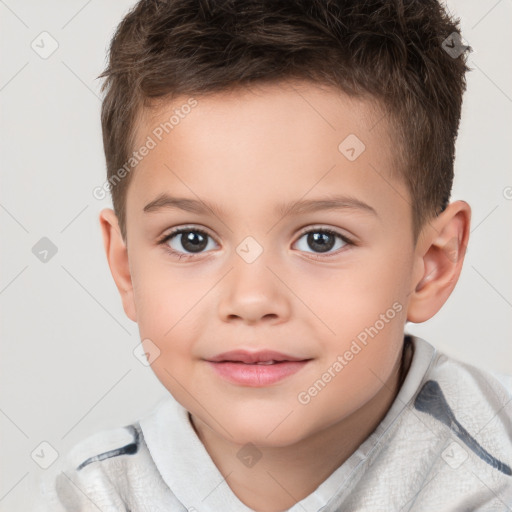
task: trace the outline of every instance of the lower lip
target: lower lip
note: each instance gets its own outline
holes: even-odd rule
[[[288,361],[267,365],[249,364],[233,362],[208,362],[220,376],[233,383],[245,386],[256,387],[264,387],[275,383],[297,372],[307,364],[310,360],[302,361]]]

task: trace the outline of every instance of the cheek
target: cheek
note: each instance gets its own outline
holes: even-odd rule
[[[330,269],[321,285],[316,287],[308,287],[308,296],[314,305],[316,311],[321,312],[321,317],[328,317],[334,325],[343,325],[347,326],[356,325],[364,328],[368,322],[372,323],[398,300],[401,304],[409,292],[409,270],[411,266],[410,258],[403,257],[403,255],[394,253],[388,254],[381,252],[381,254],[367,254],[346,268]]]
[[[308,295],[308,304],[323,322],[319,328],[324,335],[317,338],[323,346],[327,366],[333,362],[337,355],[342,355],[347,352],[352,359],[344,373],[347,378],[358,379],[364,370],[369,383],[375,383],[375,376],[368,372],[368,368],[381,369],[384,374],[392,368],[402,341],[405,322],[409,289],[408,273],[412,263],[412,258],[403,251],[398,251],[389,246],[387,251],[368,253],[346,269],[331,270],[331,277],[325,280],[320,292]],[[352,356],[350,351],[357,351],[357,355]]]
[[[175,269],[171,269],[161,266],[154,265],[138,273],[137,281],[134,285],[135,299],[137,306],[137,321],[141,340],[149,338],[159,352],[159,356],[151,365],[153,370],[160,380],[173,388],[173,380],[169,374],[174,376],[181,381],[190,371],[189,365],[195,356],[194,349],[194,340],[200,336],[201,322],[197,320],[203,316],[201,312],[204,305],[200,300],[212,285],[207,282],[178,274]]]
[[[165,258],[155,250],[143,257],[139,254],[135,254],[131,263],[133,291],[137,312],[137,321],[141,335],[148,338],[166,340],[176,336],[175,332],[187,321],[186,314],[191,310],[201,294],[205,294],[202,290],[205,286],[192,277],[176,270],[175,268],[165,264]]]

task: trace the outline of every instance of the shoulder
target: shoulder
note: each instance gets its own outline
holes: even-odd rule
[[[503,386],[503,387],[509,394],[512,398],[512,375],[508,374],[505,374],[494,371],[487,371],[487,373]]]
[[[130,425],[96,433],[84,439],[75,445],[69,452],[67,456],[67,464],[69,468],[76,471],[80,471],[87,466],[95,462],[121,457],[125,455],[133,455],[137,454],[140,448],[141,440],[141,433],[140,428],[136,422],[135,424]]]
[[[52,468],[42,478],[39,483],[39,496],[36,511],[47,511],[58,512],[70,510],[96,510],[96,503],[108,505],[112,511],[124,511],[126,500],[126,485],[122,478],[128,466],[137,466],[135,459],[141,454],[142,436],[138,422],[130,425],[97,432],[80,441],[58,459]]]
[[[420,388],[420,400],[439,394],[441,389],[445,396],[467,406],[470,403],[484,405],[498,413],[512,415],[511,411],[503,408],[505,404],[512,398],[512,375],[508,375],[489,370],[466,362],[442,352],[438,352]]]
[[[468,363],[456,357],[439,350],[428,342],[415,336],[411,336],[415,353],[414,358],[421,357],[428,363],[428,367],[423,375],[418,387],[418,402],[428,401],[429,397],[440,396],[441,389],[444,396],[460,402],[487,403],[492,407],[496,407],[496,401],[501,402],[497,409],[511,415],[511,410],[504,411],[502,406],[512,398],[512,376],[494,371]]]
[[[476,457],[474,461],[509,478],[512,476],[512,443],[510,437],[510,428],[512,417],[512,410],[508,405],[512,399],[512,376],[497,373],[478,367],[442,353],[439,351],[419,387],[414,400],[414,408],[428,416],[436,424],[435,428],[450,432],[452,438],[468,453]]]
[[[390,510],[397,505],[397,497],[410,504],[414,502],[414,510],[501,510],[503,503],[512,503],[512,410],[510,406],[512,399],[511,377],[490,372],[443,353],[424,340],[414,339],[415,354],[411,365],[412,369],[404,381],[408,401],[397,402],[401,420],[393,422],[394,428],[384,430],[386,442],[381,442],[382,450],[376,450],[365,474],[366,481],[352,499],[356,503],[365,501],[368,493],[380,500],[389,500],[385,503]]]

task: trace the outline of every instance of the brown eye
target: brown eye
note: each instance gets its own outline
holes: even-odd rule
[[[203,250],[207,245],[207,236],[193,231],[186,231],[188,232],[183,232],[178,235],[179,236],[178,240],[181,245],[186,251],[193,252],[199,252]]]
[[[190,255],[203,253],[208,246],[209,240],[212,237],[202,230],[194,228],[180,228],[167,235],[160,243],[167,245],[172,253],[186,257]]]
[[[328,229],[310,229],[310,230],[303,232],[301,236],[297,242],[299,250],[306,252],[312,252],[316,254],[329,253],[333,248],[340,249],[346,245],[350,245],[353,243],[347,238],[338,232]],[[300,242],[304,242],[301,245]]]
[[[336,241],[335,236],[329,233],[321,232],[311,232],[307,234],[307,245],[315,250],[318,250],[318,252],[326,252],[332,249]]]

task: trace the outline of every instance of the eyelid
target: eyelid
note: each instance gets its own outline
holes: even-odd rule
[[[345,243],[353,245],[357,245],[355,237],[345,234],[345,232],[339,228],[335,228],[324,224],[319,224],[315,225],[313,224],[301,229],[297,238],[297,240],[301,238],[304,234],[317,231],[329,232],[341,238]]]
[[[329,231],[327,230],[335,231],[335,228],[332,228],[326,225],[320,224],[314,225],[316,224],[308,224],[307,226],[300,229],[299,232],[299,236],[301,236],[313,230],[316,230],[321,231],[319,230]]]
[[[218,245],[219,245],[214,236],[210,234],[206,228],[198,227],[191,225],[180,225],[173,228],[162,236],[157,239],[157,245],[162,246],[164,250],[174,258],[185,261],[189,260],[193,260],[199,257],[203,259],[210,256],[209,252],[191,253],[177,251],[171,248],[167,243],[168,240],[181,233],[189,231],[198,232],[211,238]]]
[[[303,235],[315,230],[320,231],[328,231],[339,236],[348,243],[356,244],[353,238],[338,230],[340,229],[321,224],[313,225],[309,224],[305,227],[301,228],[295,241],[303,236]],[[191,224],[189,225],[180,225],[167,232],[158,239],[159,244],[170,237],[188,229],[196,231],[209,236],[218,244],[215,236],[214,236],[205,228]]]
[[[162,243],[167,240],[171,237],[184,231],[189,231],[187,230],[198,232],[206,235],[213,239],[217,243],[216,237],[212,235],[210,231],[205,228],[194,225],[190,225],[184,224],[186,225],[180,225],[170,229],[170,230],[163,235],[157,239],[157,243]]]

